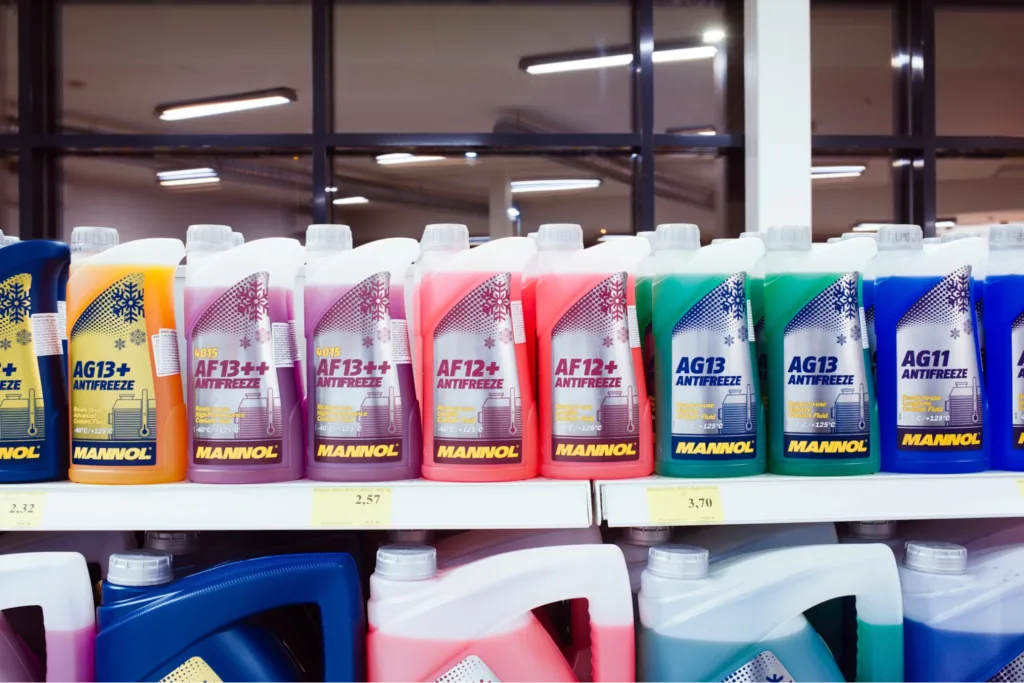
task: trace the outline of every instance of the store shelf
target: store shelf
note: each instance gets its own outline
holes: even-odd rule
[[[1005,517],[1024,516],[1023,473],[989,472],[969,475],[906,475],[885,473],[853,477],[787,477],[772,475],[730,479],[677,479],[653,476],[641,479],[595,482],[598,515],[612,527],[639,526],[655,524],[678,525],[715,523],[740,524],[827,521]],[[688,498],[698,498],[696,507],[690,506]],[[699,492],[686,487],[710,487]],[[711,511],[701,510],[710,505]]]
[[[475,484],[434,482],[423,480],[361,484],[338,484],[304,481],[256,485],[208,485],[189,483],[142,486],[94,486],[64,482],[34,485],[0,486],[0,531],[15,528],[47,530],[233,530],[345,528],[422,529],[533,528],[587,527],[592,523],[592,491],[588,481],[560,481],[536,479],[520,482]],[[365,506],[366,494],[378,495]]]

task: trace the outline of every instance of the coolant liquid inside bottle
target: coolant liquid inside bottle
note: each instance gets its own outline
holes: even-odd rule
[[[1024,266],[1024,224],[992,226],[989,236],[988,274],[984,286],[988,310],[983,324],[988,347],[986,375],[986,383],[990,399],[990,427],[989,432],[993,469],[1024,471]]]

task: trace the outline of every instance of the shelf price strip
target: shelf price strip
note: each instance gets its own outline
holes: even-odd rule
[[[0,529],[25,529],[41,527],[45,508],[46,496],[46,491],[25,491],[21,492],[12,492],[0,494]]]
[[[724,513],[719,486],[649,486],[647,490],[647,501],[650,524],[660,526],[714,524],[724,522]]]
[[[390,487],[326,487],[314,488],[311,515],[311,527],[336,527],[385,528],[389,526],[391,519],[392,491]]]

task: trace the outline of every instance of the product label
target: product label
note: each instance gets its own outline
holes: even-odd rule
[[[194,406],[192,463],[198,464],[237,465],[274,464],[282,461],[283,417],[275,354],[281,355],[280,344],[276,345],[269,314],[268,273],[264,271],[250,275],[231,287],[207,308],[190,332],[190,380]],[[284,324],[284,350],[288,350],[288,330]]]
[[[1024,680],[1024,653],[1021,653],[1013,659],[991,677],[987,679],[989,682],[1004,683],[1013,683],[1019,681]]]
[[[838,277],[833,284],[812,299],[786,326],[784,333],[785,384],[783,394],[784,406],[784,448],[786,458],[837,459],[866,458],[869,454],[870,420],[869,397],[863,346],[857,272],[851,272]]]
[[[511,293],[511,277],[509,273],[500,273],[488,279],[453,306],[436,327],[433,340],[434,414],[433,458],[436,463],[461,464],[508,464],[522,462],[522,395],[519,383]]]
[[[34,326],[37,317],[30,315],[31,276],[24,272],[0,282],[0,398],[0,459],[6,468],[24,461],[26,468],[38,464],[45,437],[45,413],[41,379],[36,347],[37,341]]]
[[[144,274],[133,273],[120,278],[96,297],[74,323],[69,342],[69,354],[74,360],[71,370],[72,460],[73,464],[111,466],[151,466],[156,464],[156,402],[153,373],[147,334],[144,305]]]
[[[390,316],[390,273],[385,271],[374,274],[343,293],[315,325],[313,340],[315,370],[314,405],[314,457],[317,462],[362,464],[399,461],[402,457],[403,423],[399,365],[394,349],[401,339],[395,339],[393,322]]]
[[[1012,364],[1014,374],[1011,382],[1013,407],[1012,405],[1013,445],[1014,449],[1024,449],[1024,312],[1013,323],[1011,329],[1011,344]]]
[[[724,683],[792,683],[794,678],[778,658],[770,651],[765,650],[724,679]]]
[[[200,681],[207,683],[222,683],[222,679],[218,675],[202,657],[194,656],[185,661],[161,679],[161,683],[189,683]]]
[[[982,392],[974,325],[972,319],[971,268],[966,266],[956,270],[939,282],[906,312],[897,324],[897,448],[910,451],[949,450],[976,450],[982,448]]]
[[[501,679],[499,679],[492,669],[485,664],[481,658],[475,655],[470,655],[459,662],[434,679],[436,683],[463,683],[470,681],[477,683],[500,683]]]
[[[756,453],[757,408],[748,324],[745,273],[737,273],[727,278],[688,310],[674,326],[672,334],[672,359],[674,370],[672,393],[672,460],[729,460],[754,458]]]
[[[552,332],[552,441],[553,460],[563,462],[614,462],[639,460],[640,404],[635,378],[633,348],[639,345],[639,335],[631,332],[637,328],[635,308],[627,305],[628,276],[624,271],[608,277],[574,303],[555,325]]]

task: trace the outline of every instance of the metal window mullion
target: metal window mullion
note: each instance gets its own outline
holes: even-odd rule
[[[633,57],[631,68],[631,108],[633,133],[640,136],[638,149],[633,158],[632,218],[632,233],[653,230],[655,221],[654,154],[654,88],[653,55],[654,47],[653,24],[653,0],[633,0],[631,25]]]

